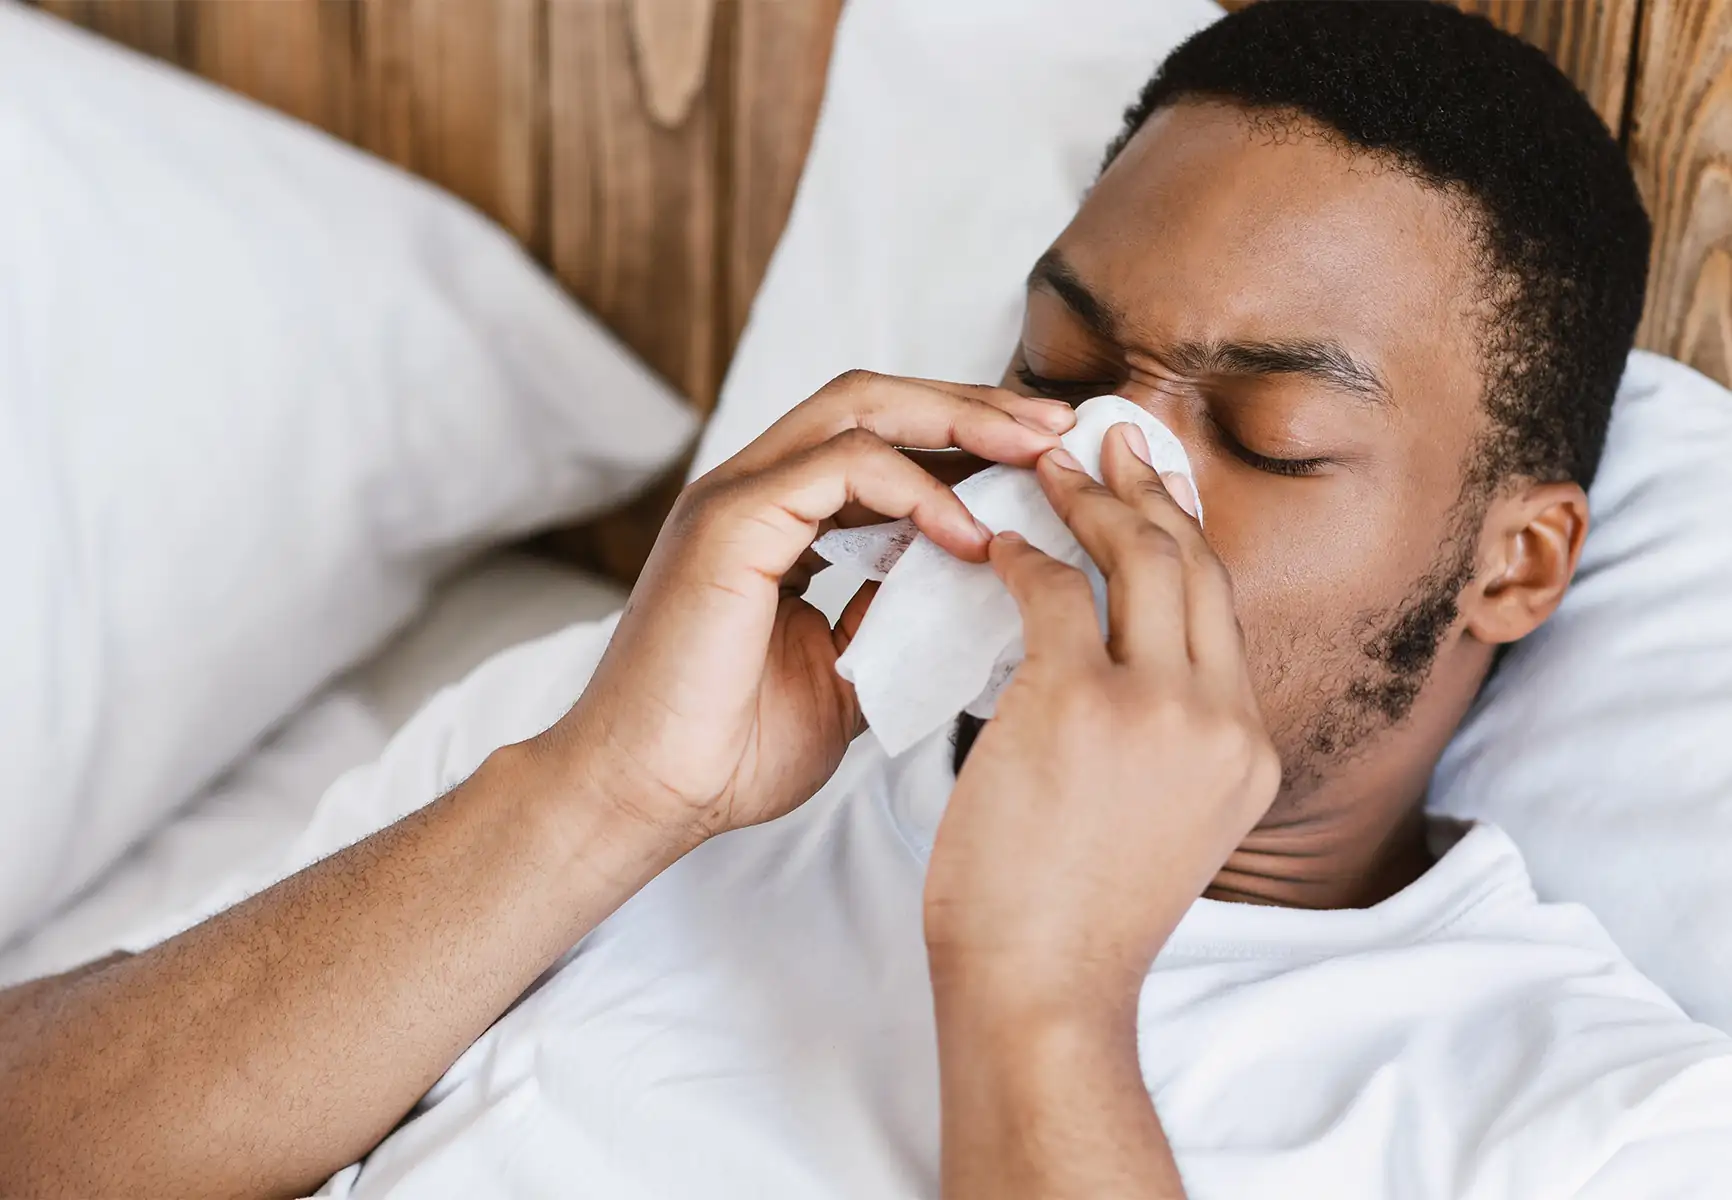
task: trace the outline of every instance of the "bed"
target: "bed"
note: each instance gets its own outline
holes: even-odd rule
[[[841,0],[38,0],[38,7],[301,118],[449,189],[493,218],[700,411],[711,409],[791,206],[818,113]],[[498,648],[616,606],[642,561],[679,480],[677,471],[630,508],[482,560],[450,581],[418,623],[372,661],[354,670],[220,782],[210,796],[144,845],[46,927],[0,952],[0,983],[71,966],[108,941],[116,922],[183,903],[212,871],[266,850],[298,825],[336,774],[370,757],[420,702]],[[1732,383],[1732,88],[1732,5],[1719,0],[1600,0],[1533,4],[1479,0],[1466,4],[1543,47],[1579,83],[1626,147],[1655,224],[1654,264],[1639,343]],[[296,754],[297,739],[314,728],[324,757]]]

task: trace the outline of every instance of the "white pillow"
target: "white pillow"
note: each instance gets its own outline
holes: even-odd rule
[[[207,910],[198,906],[210,895],[227,895],[237,879],[261,885],[278,877],[271,871],[310,825],[322,796],[342,774],[378,759],[398,730],[439,692],[452,688],[505,649],[577,624],[589,627],[622,607],[626,593],[617,583],[516,550],[487,554],[438,584],[424,609],[386,646],[310,700],[201,793],[173,820],[140,841],[73,902],[0,951],[0,988],[89,962],[132,942],[138,931],[176,931]],[[420,752],[431,759],[456,738],[442,728],[418,735],[437,744]],[[486,702],[494,709],[510,709],[496,695]]]
[[[1677,362],[1639,351],[1629,359],[1600,471],[1591,490],[1592,524],[1577,577],[1557,615],[1509,653],[1445,754],[1433,781],[1432,805],[1451,814],[1491,820],[1517,840],[1542,896],[1586,903],[1632,960],[1698,1019],[1732,1030],[1732,671],[1732,392]]]
[[[1021,324],[1025,274],[1074,214],[1128,105],[1169,50],[1222,13],[1210,0],[998,0],[990,5],[933,3],[929,0],[849,0],[838,24],[822,108],[789,221],[774,253],[692,468],[693,478],[734,454],[791,407],[846,369],[861,368],[904,375],[996,383],[1007,364]]]
[[[618,501],[671,459],[690,435],[692,419],[676,398],[546,280],[507,237],[454,199],[319,133],[12,3],[0,2],[0,500],[0,663],[0,941],[71,894],[334,674],[366,654],[417,609],[432,578],[469,549]]]
[[[919,0],[850,0],[838,32],[824,107],[797,198],[693,470],[708,470],[833,375],[852,367],[974,381],[996,381],[1016,339],[1025,271],[1071,216],[1127,106],[1165,52],[1220,11],[1208,3],[1158,5],[1122,0],[1011,0],[958,17],[955,8]],[[1595,522],[1581,576],[1554,621],[1506,662],[1437,773],[1434,805],[1502,824],[1524,850],[1543,895],[1587,903],[1640,966],[1699,1018],[1732,1032],[1732,784],[1732,470],[1732,394],[1684,368],[1647,354],[1633,356],[1593,499]],[[856,582],[827,570],[813,584],[814,599],[834,611]]]

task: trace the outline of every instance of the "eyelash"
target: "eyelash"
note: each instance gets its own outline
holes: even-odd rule
[[[1286,459],[1261,455],[1244,446],[1220,421],[1210,418],[1219,439],[1231,454],[1252,468],[1273,475],[1285,477],[1303,477],[1313,475],[1333,461],[1325,457]],[[1037,375],[1023,365],[1016,365],[1012,371],[1024,386],[1044,397],[1065,400],[1082,399],[1117,387],[1112,381],[1064,381],[1051,379]]]
[[[1023,365],[1016,365],[1012,371],[1024,386],[1046,398],[1065,400],[1081,400],[1113,391],[1118,385],[1113,381],[1103,380],[1060,381],[1039,376]]]

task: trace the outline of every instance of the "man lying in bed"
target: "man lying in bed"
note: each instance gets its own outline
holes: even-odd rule
[[[1622,155],[1587,105],[1537,53],[1454,11],[1414,6],[1254,6],[1177,50],[1134,107],[1098,185],[1030,277],[1026,321],[1006,390],[845,375],[684,495],[583,698],[540,737],[496,751],[467,783],[403,820],[154,950],[0,996],[0,1192],[9,1195],[268,1195],[309,1188],[388,1141],[332,1194],[679,1196],[1631,1196],[1732,1193],[1732,1049],[1636,975],[1582,910],[1538,905],[1503,834],[1429,826],[1420,809],[1430,770],[1497,655],[1554,611],[1576,565],[1609,407],[1643,299],[1648,227]],[[835,632],[795,595],[806,548],[828,521],[903,514],[960,557],[990,561],[1022,606],[1029,657],[987,728],[885,761],[831,666],[866,597]],[[950,447],[1037,469],[1048,497],[1110,579],[1110,633],[1103,639],[1082,577],[1008,535],[989,540],[950,493],[893,447]],[[1120,430],[1108,436],[1103,487],[1052,450],[1072,399],[1108,390],[1146,406],[1186,442],[1210,518],[1207,540]],[[558,642],[517,668],[501,703],[561,679]]]

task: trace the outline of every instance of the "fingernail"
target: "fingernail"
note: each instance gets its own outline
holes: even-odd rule
[[[1013,530],[1005,530],[998,533],[996,537],[1003,541],[1015,544],[1024,544],[1026,539],[1017,532]]]
[[[1162,482],[1171,497],[1185,513],[1196,520],[1197,512],[1197,497],[1194,487],[1188,478],[1176,472],[1172,472],[1160,475]]]
[[[1067,450],[1061,447],[1048,452],[1046,457],[1056,465],[1067,470],[1082,471],[1082,464]]]
[[[983,522],[976,518],[973,522],[983,541],[990,541],[993,536],[993,531]]]
[[[1151,450],[1146,436],[1140,427],[1130,422],[1124,422],[1116,426],[1133,454],[1146,465],[1152,466]]]
[[[1075,423],[1074,409],[1061,401],[1054,401],[1037,398],[1027,398],[1035,401],[1040,405],[1039,409],[1011,414],[1022,424],[1037,431],[1049,433],[1061,433],[1070,429]]]

